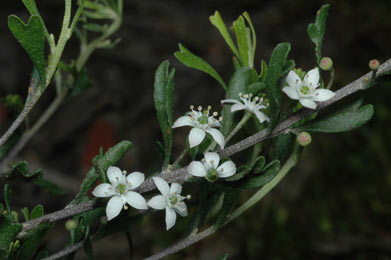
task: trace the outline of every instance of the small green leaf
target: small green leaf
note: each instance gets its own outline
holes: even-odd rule
[[[286,160],[288,157],[290,153],[291,149],[291,147],[295,139],[295,135],[291,134],[284,134],[277,137],[275,142],[274,147],[273,159],[278,160],[282,162]]]
[[[242,66],[246,66],[250,67],[249,64],[249,44],[251,47],[251,43],[247,43],[247,34],[248,28],[246,28],[244,19],[241,15],[237,20],[233,22],[233,29],[235,33],[238,49],[239,49],[240,59]]]
[[[92,188],[102,172],[105,174],[108,167],[114,165],[119,162],[119,161],[124,155],[128,151],[132,148],[132,143],[129,141],[121,141],[121,142],[110,148],[108,150],[103,156],[99,155],[95,156],[93,160],[96,167],[92,168],[87,174],[81,185],[80,190],[73,201],[69,203],[69,205],[78,204],[82,201],[88,198],[87,194]],[[99,169],[98,173],[95,169]]]
[[[251,69],[247,67],[242,67],[234,73],[229,83],[227,92],[226,93],[226,99],[235,99],[239,100],[239,94],[240,92],[244,93],[248,93],[248,89],[250,85],[256,82],[258,78],[255,70]],[[231,106],[224,106],[222,110],[222,115],[223,119],[222,124],[222,128],[221,130],[224,136],[227,136],[231,132],[234,127],[234,115],[231,111]]]
[[[27,24],[26,24],[18,17],[14,15],[10,15],[8,18],[8,26],[11,31],[15,37],[28,54],[34,65],[37,68],[42,86],[45,86],[46,81],[45,77],[45,70],[44,45],[45,38],[44,33],[44,26],[40,18],[36,15],[32,15],[29,20]]]
[[[282,76],[283,76],[289,73],[290,70],[294,69],[296,65],[294,60],[287,60],[283,67],[283,69]]]
[[[90,237],[86,237],[84,240],[83,244],[83,248],[86,255],[89,260],[93,260],[94,258],[92,244]]]
[[[369,104],[362,106],[362,100],[358,100],[349,106],[336,112],[330,114],[306,123],[294,129],[295,131],[300,132],[305,131],[312,132],[335,133],[343,132],[352,130],[361,126],[368,122],[372,117],[374,113],[374,109],[373,105]]]
[[[244,16],[246,20],[250,27],[251,31],[251,35],[252,43],[250,44],[251,48],[249,48],[249,57],[250,67],[253,67],[255,55],[256,45],[256,35],[255,30],[253,25],[249,13],[245,11],[244,13],[243,11],[243,18]]]
[[[266,88],[266,87],[265,83],[261,82],[256,82],[248,86],[248,93],[250,93],[254,95],[257,95]]]
[[[265,164],[266,161],[264,156],[259,156],[255,161],[254,165],[253,165],[252,169],[255,174],[259,174],[264,168]]]
[[[322,46],[325,33],[326,23],[328,12],[330,6],[331,5],[328,4],[324,5],[318,10],[315,22],[310,24],[307,29],[307,32],[311,40],[315,45],[315,52],[317,60],[317,63],[319,63],[322,57],[321,50],[322,52]]]
[[[12,215],[11,214],[10,199],[11,191],[8,184],[4,184],[4,197],[5,205],[7,212],[8,215]]]
[[[174,53],[174,54],[177,59],[185,65],[192,68],[203,71],[204,72],[208,74],[212,77],[219,82],[219,83],[225,90],[227,89],[226,85],[223,80],[214,68],[207,63],[206,61],[192,53],[181,44],[179,44],[179,49],[181,50]]]
[[[235,55],[238,57],[240,57],[239,53],[233,41],[225,24],[219,12],[217,11],[215,11],[214,15],[213,15],[209,17],[210,21],[219,31],[223,37],[229,47],[230,47],[234,54]]]
[[[268,68],[267,62],[264,60],[262,60],[261,63],[261,68],[259,78],[260,76],[261,82],[265,82],[266,80],[266,79]]]
[[[20,248],[18,251],[17,260],[33,259],[32,258],[32,257],[35,253],[42,242],[47,233],[53,225],[53,224],[45,222],[39,224],[38,227],[33,230],[28,231],[24,239],[25,239],[22,243]]]
[[[217,219],[215,226],[214,226],[216,230],[220,228],[223,225],[232,209],[239,197],[240,193],[240,189],[228,187],[229,186],[225,187],[224,188],[224,195],[223,204]]]
[[[269,99],[270,105],[270,114],[269,131],[273,130],[277,123],[279,118],[281,102],[282,93],[281,86],[281,77],[284,76],[284,65],[286,64],[286,60],[290,50],[290,43],[280,43],[274,49],[269,62],[268,70],[265,83],[266,85],[266,91]]]
[[[85,23],[84,25],[83,23],[83,28],[89,31],[96,32],[103,32],[104,30],[103,26],[100,25],[95,23]]]
[[[105,215],[105,208],[103,207],[101,208],[97,208],[90,211],[88,211],[79,215],[78,216],[83,219],[83,224],[89,226],[90,226],[98,219],[102,216]]]
[[[23,207],[25,208],[21,209],[21,211],[25,219],[25,221],[29,221],[30,217],[29,210],[27,207]],[[0,213],[1,215],[1,210]]]
[[[156,111],[164,142],[164,151],[165,153],[163,165],[163,169],[166,169],[170,162],[172,146],[172,136],[173,114],[173,97],[174,83],[175,69],[169,69],[169,62],[164,60],[159,66],[155,73],[154,94],[154,102]]]
[[[33,219],[41,217],[44,215],[44,208],[43,206],[39,204],[40,205],[36,205],[32,210],[30,215],[30,219]]]
[[[0,217],[0,250],[8,250],[9,244],[13,241],[16,236],[22,229],[22,224],[20,224],[16,223],[14,217],[10,214],[6,214],[1,216]]]
[[[263,170],[261,174],[257,174],[256,176],[252,175],[248,175],[248,178],[242,182],[241,181],[240,188],[245,189],[252,189],[259,188],[270,182],[277,174],[280,168],[280,162],[277,160],[273,160],[275,161],[270,162]]]
[[[71,91],[69,95],[71,97],[77,96],[92,86],[92,81],[89,79],[88,75],[87,68],[83,67],[80,72],[76,75],[76,79],[74,84],[70,86]]]

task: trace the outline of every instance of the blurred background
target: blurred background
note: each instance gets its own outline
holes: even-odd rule
[[[324,44],[323,55],[332,57],[336,71],[334,91],[368,72],[368,61],[374,57],[383,62],[391,56],[391,0],[369,1],[365,0],[345,1],[234,0],[186,1],[172,0],[160,1],[127,0],[124,4],[124,21],[116,36],[123,40],[113,49],[96,51],[86,65],[93,87],[64,103],[55,114],[31,140],[16,159],[28,161],[33,169],[42,168],[46,177],[66,189],[69,195],[54,197],[30,185],[11,185],[13,192],[12,203],[15,209],[43,204],[47,213],[63,208],[77,192],[81,181],[89,168],[91,158],[99,152],[99,146],[106,148],[122,140],[131,140],[134,146],[118,164],[129,172],[138,170],[149,174],[160,170],[161,160],[155,142],[161,138],[153,104],[153,86],[155,69],[166,58],[176,68],[174,118],[179,117],[188,110],[189,105],[210,105],[218,110],[224,93],[214,80],[202,72],[192,70],[179,63],[173,55],[180,41],[190,50],[210,63],[227,82],[233,71],[231,52],[218,32],[209,22],[209,17],[218,9],[228,26],[245,10],[250,14],[257,33],[256,67],[259,71],[261,59],[268,60],[275,45],[281,42],[290,42],[292,46],[290,58],[295,60],[297,66],[309,71],[315,64],[312,46],[305,29],[314,20],[316,12],[322,4],[331,3]],[[391,259],[391,83],[380,85],[361,93],[364,101],[375,105],[375,114],[371,122],[353,132],[338,134],[313,134],[313,144],[304,151],[301,162],[272,193],[256,206],[216,234],[167,259],[217,259],[226,253],[234,259]],[[2,4],[0,12],[0,99],[11,93],[26,97],[32,64],[7,27],[7,16],[13,13],[25,19],[29,16],[21,1],[9,1]],[[143,223],[132,229],[136,260],[148,256],[166,247],[180,237],[187,220],[180,219],[173,230],[165,232],[163,212],[145,216]],[[128,259],[127,241],[122,233],[104,239],[93,245],[96,259]],[[58,33],[63,13],[63,1],[35,0],[50,31]],[[61,222],[48,234],[48,243],[53,253],[65,245],[65,230]],[[29,121],[34,122],[55,97],[55,87],[51,86],[31,114]],[[174,131],[174,154],[179,154],[183,147],[188,128]],[[1,106],[0,111],[0,129],[2,134],[10,124],[14,115]],[[79,51],[78,40],[72,39],[66,49],[62,60],[69,62]],[[78,259],[87,258],[81,250],[77,255]],[[243,201],[250,195],[243,194]]]

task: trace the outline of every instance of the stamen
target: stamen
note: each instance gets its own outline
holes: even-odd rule
[[[123,208],[126,210],[128,209],[128,206],[126,205],[125,204]]]
[[[198,108],[198,111],[202,111],[202,106],[198,106],[197,110]]]
[[[190,105],[190,109],[193,110],[194,109],[194,105]]]
[[[259,101],[259,97],[257,95],[254,99],[255,101]]]
[[[239,97],[242,97],[243,96],[242,92],[239,92]]]
[[[217,116],[218,114],[219,113],[215,111],[214,113],[213,111],[213,116]]]
[[[206,108],[209,110],[211,110],[212,107],[210,105]]]
[[[190,200],[191,199],[191,195],[187,195],[186,198],[186,199]]]
[[[224,119],[220,116],[219,119],[220,122]]]

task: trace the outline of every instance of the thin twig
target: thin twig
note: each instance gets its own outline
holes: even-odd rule
[[[60,251],[41,260],[54,260],[63,257],[76,251],[83,246],[84,240],[81,241],[69,247],[67,247]]]

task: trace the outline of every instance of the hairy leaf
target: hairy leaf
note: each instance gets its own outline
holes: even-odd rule
[[[336,133],[348,131],[352,130],[361,126],[369,121],[372,117],[374,113],[374,109],[373,105],[369,104],[362,106],[362,100],[358,100],[349,106],[338,111],[306,123],[296,128],[293,129],[298,132],[306,131],[313,132]]]
[[[249,47],[252,44],[247,42],[247,38],[248,28],[246,28],[244,19],[241,15],[237,20],[233,22],[233,29],[235,33],[236,37],[237,44],[239,51],[240,59],[242,66],[245,66],[250,67],[249,64]]]
[[[46,81],[45,70],[44,45],[45,38],[44,35],[44,26],[40,18],[36,15],[32,15],[29,20],[27,24],[26,24],[18,17],[14,15],[10,15],[8,18],[8,26],[11,31],[15,37],[28,54],[34,65],[37,68],[42,86],[45,86]]]
[[[156,71],[155,75],[154,92],[154,102],[160,127],[162,132],[164,143],[164,150],[165,154],[163,166],[163,169],[166,169],[169,164],[171,156],[172,144],[172,136],[173,114],[173,97],[174,83],[175,69],[169,69],[169,62],[164,60],[160,65]]]
[[[33,219],[41,217],[44,215],[44,209],[42,205],[36,205],[32,210],[30,215],[30,219]]]
[[[214,226],[216,230],[222,227],[233,207],[237,201],[239,197],[240,191],[240,189],[230,187],[226,186],[223,190],[224,190],[224,197],[223,204],[217,219],[215,226]]]
[[[225,90],[227,89],[226,85],[223,80],[214,68],[206,62],[206,61],[192,53],[181,44],[179,44],[179,51],[175,52],[175,57],[186,66],[199,70],[200,70],[208,74],[212,77],[219,82],[219,83]]]
[[[17,259],[18,260],[32,259],[32,257],[35,253],[42,242],[47,233],[53,225],[54,224],[46,223],[48,222],[43,222],[38,225],[38,227],[33,230],[28,231],[24,239],[25,239],[21,245],[20,249],[18,250]]]
[[[273,130],[277,123],[279,118],[281,102],[282,93],[281,86],[281,79],[285,72],[284,67],[287,61],[286,60],[290,50],[290,43],[280,43],[274,49],[270,59],[265,83],[266,85],[266,90],[270,104],[270,114],[269,131]]]
[[[325,33],[326,23],[328,12],[330,6],[331,5],[327,4],[321,7],[318,11],[316,16],[315,23],[312,23],[308,26],[307,31],[308,35],[311,40],[315,45],[315,52],[317,60],[317,63],[319,63],[322,57],[322,46]]]
[[[22,224],[17,223],[12,215],[13,214],[7,214],[0,216],[0,250],[8,250],[9,244],[13,241],[16,236],[22,229]]]
[[[248,175],[248,179],[247,177],[240,185],[240,188],[245,189],[252,189],[259,188],[270,182],[277,174],[280,168],[280,162],[277,160],[273,160],[275,161],[270,162],[263,170],[261,174],[257,174],[256,176],[252,175]]]
[[[295,139],[295,135],[291,134],[284,134],[277,137],[274,144],[274,149],[273,158],[282,162],[286,160],[288,157],[289,156],[292,144],[293,143]]]

